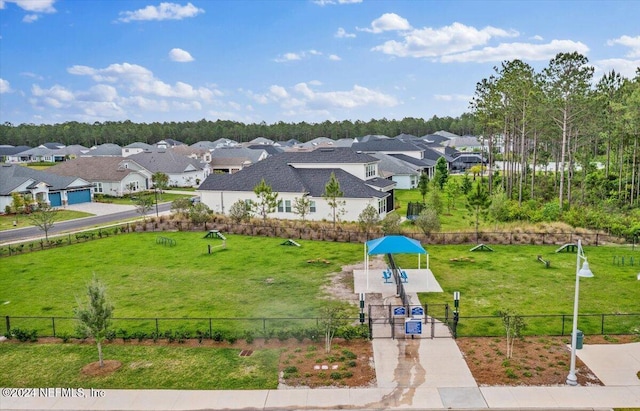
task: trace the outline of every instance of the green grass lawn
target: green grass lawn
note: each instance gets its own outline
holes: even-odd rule
[[[85,365],[98,360],[95,344],[21,344],[5,343],[0,345],[0,387],[72,387],[111,389],[274,389],[278,386],[278,373],[279,349],[258,349],[250,357],[239,357],[239,349],[226,348],[117,345],[104,345],[104,360],[119,360],[122,364],[121,368],[111,375],[98,377],[83,376],[80,371]]]
[[[112,204],[129,205],[136,205],[136,200],[131,198],[130,196],[120,197],[116,197],[106,196],[104,197],[99,197],[95,200],[98,202],[103,202]],[[158,202],[161,203],[168,202],[172,202],[179,198],[190,198],[194,196],[183,194],[177,194],[166,191],[158,195]],[[152,191],[145,193],[152,197],[155,204],[155,195]],[[134,194],[134,197],[145,194],[144,192]]]
[[[8,230],[16,228],[28,227],[33,225],[29,220],[28,216],[23,214],[18,216],[12,215],[0,215],[0,231]],[[63,221],[75,219],[92,216],[93,214],[83,212],[67,210],[58,210],[56,213],[56,221]],[[14,220],[17,223],[14,227]]]
[[[342,265],[362,259],[362,245],[353,244],[300,241],[301,247],[282,246],[283,239],[229,235],[226,241],[226,249],[214,248],[213,254],[208,254],[208,245],[217,246],[223,243],[218,239],[204,239],[201,232],[165,232],[120,235],[61,248],[20,255],[2,260],[3,272],[9,274],[0,277],[0,315],[72,317],[77,297],[82,297],[87,283],[94,273],[106,284],[118,318],[142,317],[181,318],[209,318],[316,317],[327,302],[320,287],[328,282],[328,273],[340,271]],[[11,325],[22,328],[51,329],[50,321],[20,322],[16,319]],[[221,328],[253,328],[259,324],[246,322],[230,321],[217,325]],[[153,322],[121,321],[116,327],[151,327]],[[174,239],[177,246],[171,247],[155,244],[158,235]],[[72,332],[73,320],[56,323],[56,330]],[[162,327],[176,329],[180,323],[165,323]],[[329,264],[307,262],[316,259],[328,260]],[[188,324],[192,332],[202,324]],[[0,333],[4,332],[5,324],[1,322]]]

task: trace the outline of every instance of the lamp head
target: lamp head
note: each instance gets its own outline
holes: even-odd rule
[[[595,276],[594,275],[590,269],[589,266],[588,262],[585,260],[582,266],[582,267],[578,272],[578,276],[586,278],[590,278]]]

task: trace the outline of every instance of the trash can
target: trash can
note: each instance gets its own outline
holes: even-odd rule
[[[584,335],[582,331],[580,330],[576,330],[576,349],[582,349],[583,347],[583,343]]]

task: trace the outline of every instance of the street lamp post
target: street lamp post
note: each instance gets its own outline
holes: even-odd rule
[[[566,385],[576,386],[578,384],[575,370],[576,356],[577,332],[578,312],[579,290],[579,281],[580,277],[590,278],[594,276],[591,270],[590,270],[588,262],[581,245],[581,240],[578,240],[577,245],[576,281],[575,288],[573,322],[571,344],[571,354],[570,371],[566,379]],[[585,260],[581,268],[580,265],[581,260]]]
[[[156,188],[154,188],[155,196],[155,203],[156,215],[157,219],[159,217],[158,206],[158,189]]]

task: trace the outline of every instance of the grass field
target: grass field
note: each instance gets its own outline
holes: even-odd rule
[[[2,359],[0,366],[0,387],[74,387],[109,389],[274,389],[278,386],[278,363],[280,353],[278,349],[257,349],[250,357],[239,357],[239,349],[203,347],[183,347],[116,345],[104,345],[104,360],[116,359],[123,364],[118,371],[108,376],[96,377],[83,376],[79,371],[84,366],[97,360],[97,352],[94,344],[0,344],[0,355]]]
[[[136,317],[207,318],[315,317],[326,302],[320,287],[328,281],[327,274],[340,270],[342,265],[361,259],[362,245],[300,241],[302,247],[282,246],[283,239],[229,235],[225,248],[214,248],[212,254],[208,254],[208,245],[219,246],[223,242],[218,239],[203,239],[203,233],[173,232],[169,233],[141,233],[115,236],[58,249],[53,249],[2,259],[3,272],[10,274],[0,276],[0,314],[15,316],[72,316],[77,298],[83,295],[86,284],[94,273],[107,285],[110,297],[116,307],[115,316],[121,318]],[[156,244],[159,235],[175,240],[176,246],[172,247]],[[22,325],[26,328],[51,328],[50,321],[36,325]],[[57,324],[56,329],[71,331],[73,322],[69,319],[68,324]],[[256,325],[244,323],[239,327],[246,328]],[[319,259],[324,262],[311,263],[307,261]],[[127,326],[145,326],[128,322]],[[229,322],[221,328],[232,326]]]
[[[210,256],[206,247],[222,245],[221,240],[203,239],[202,233],[172,232],[121,235],[62,248],[2,258],[3,275],[0,279],[0,316],[44,316],[21,327],[52,330],[50,317],[71,317],[78,297],[83,295],[85,285],[94,273],[108,286],[109,294],[115,305],[117,318],[257,318],[254,322],[236,320],[215,324],[221,328],[253,328],[267,325],[261,318],[292,317],[316,317],[326,301],[320,287],[328,282],[328,273],[340,271],[342,265],[362,261],[362,245],[327,242],[301,241],[302,247],[281,246],[283,239],[245,236],[229,236],[226,249],[216,248]],[[572,253],[555,253],[556,246],[493,246],[494,252],[469,252],[469,246],[425,246],[430,254],[430,267],[445,292],[420,294],[421,301],[434,306],[452,303],[452,291],[461,291],[461,316],[492,316],[499,310],[511,310],[523,315],[571,315],[573,307],[576,256]],[[640,251],[622,247],[585,247],[595,278],[581,280],[580,314],[640,313],[640,304],[637,275],[640,270]],[[116,327],[154,328],[153,321],[121,320]],[[403,268],[412,268],[418,264],[414,255],[399,255],[395,258]],[[548,319],[541,319],[539,324],[531,322],[530,331],[544,333],[559,324],[547,324]],[[466,324],[467,332],[481,332],[488,326],[479,320],[473,324]],[[73,320],[55,322],[57,331],[72,331]],[[156,244],[159,235],[175,239],[175,248]],[[640,327],[638,317],[621,317],[615,321],[633,321],[623,327]],[[201,320],[182,320],[192,330],[203,325]],[[626,257],[627,266],[613,265],[613,257]],[[536,259],[538,255],[552,263],[548,269]],[[12,319],[12,326],[20,328],[20,319]],[[630,256],[635,256],[635,266],[629,266]],[[163,324],[162,328],[176,328],[173,324]],[[599,315],[594,321],[593,328],[599,324]],[[4,333],[5,323],[1,322],[0,332]]]
[[[29,219],[27,215],[20,215],[16,217],[15,215],[0,215],[0,231],[31,226],[33,226]],[[81,218],[85,217],[92,216],[92,214],[76,211],[66,210],[60,210],[56,212],[56,221],[63,221]],[[16,224],[14,227],[14,220]]]

